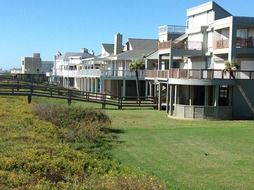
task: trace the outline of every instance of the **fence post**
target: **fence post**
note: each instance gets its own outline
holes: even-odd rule
[[[67,92],[68,99],[67,97],[68,101],[68,105],[70,106],[71,104],[71,92],[68,88],[68,94]]]
[[[118,97],[118,109],[122,109],[122,97],[120,97],[122,96]]]
[[[101,94],[103,102],[102,105],[102,109],[105,109],[106,107],[106,94]]]

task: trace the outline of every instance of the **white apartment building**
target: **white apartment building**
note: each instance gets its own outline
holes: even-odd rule
[[[196,118],[200,119],[205,118],[227,119],[236,118],[254,118],[254,91],[251,90],[254,83],[254,39],[254,18],[233,16],[227,11],[213,1],[191,8],[187,10],[187,26],[163,26],[159,28],[158,62],[158,66],[156,71],[149,70],[148,64],[145,78],[154,84],[150,95],[159,95],[159,110],[164,104],[170,117],[188,118]],[[226,61],[235,62],[239,65],[238,69],[229,73],[224,71]]]
[[[134,60],[141,59],[157,50],[158,40],[150,39],[139,39],[129,38],[125,45],[122,45],[122,34],[117,33],[114,40],[114,44],[103,43],[101,47],[101,55],[97,56],[88,53],[88,50],[80,53],[65,53],[63,56],[60,52],[56,57],[52,76],[54,76],[54,81],[66,87],[71,87],[88,92],[100,92],[109,94],[112,96],[136,96],[136,91],[135,82],[136,78],[135,73],[129,70],[129,64]],[[141,95],[145,96],[145,88],[147,88],[147,84],[144,79],[143,70],[139,72],[140,79],[140,84],[142,91]]]

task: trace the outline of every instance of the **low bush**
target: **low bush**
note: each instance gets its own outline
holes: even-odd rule
[[[57,190],[83,190],[87,189],[102,190],[141,189],[148,190],[163,189],[159,182],[146,174],[125,168],[117,161],[105,156],[103,150],[110,151],[107,141],[112,141],[109,134],[104,131],[110,127],[110,118],[101,111],[92,109],[72,108],[59,107],[48,105],[37,105],[34,109],[37,115],[33,115],[27,104],[23,104],[20,108],[19,115],[12,114],[12,112],[8,112],[0,118],[6,121],[0,125],[0,131],[2,138],[0,138],[0,190],[14,189],[21,190],[25,189],[30,190],[42,190],[46,189]],[[94,153],[93,149],[98,149],[98,155]],[[7,117],[13,119],[6,122]],[[6,108],[2,106],[3,110]]]
[[[103,137],[105,133],[103,131],[110,127],[111,121],[109,117],[103,112],[100,110],[79,108],[68,108],[59,106],[43,104],[37,104],[34,109],[39,118],[50,122],[54,124],[54,125],[58,127],[59,137],[63,140],[70,142],[77,142],[88,141],[93,142],[97,141],[101,137]]]

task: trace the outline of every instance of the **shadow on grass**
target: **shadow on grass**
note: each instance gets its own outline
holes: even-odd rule
[[[107,128],[104,130],[108,133],[117,134],[121,134],[125,133],[125,131],[121,129],[120,129]]]

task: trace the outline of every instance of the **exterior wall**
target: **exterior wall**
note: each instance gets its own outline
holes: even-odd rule
[[[54,62],[52,61],[42,61],[41,64],[41,73],[51,72],[53,68]]]
[[[254,60],[242,60],[240,66],[241,70],[247,70],[254,71]]]
[[[181,105],[177,105],[176,107],[175,105],[174,117],[190,119],[231,119],[232,117],[232,107],[230,106],[217,106],[219,107],[211,106],[195,106]]]
[[[40,74],[41,72],[41,58],[39,57],[26,57],[22,58],[22,73],[25,74]]]
[[[253,110],[254,102],[254,90],[253,92],[254,81],[252,80],[238,80],[236,84],[236,86],[234,86],[233,93],[233,117],[236,118],[254,119],[254,114]]]

